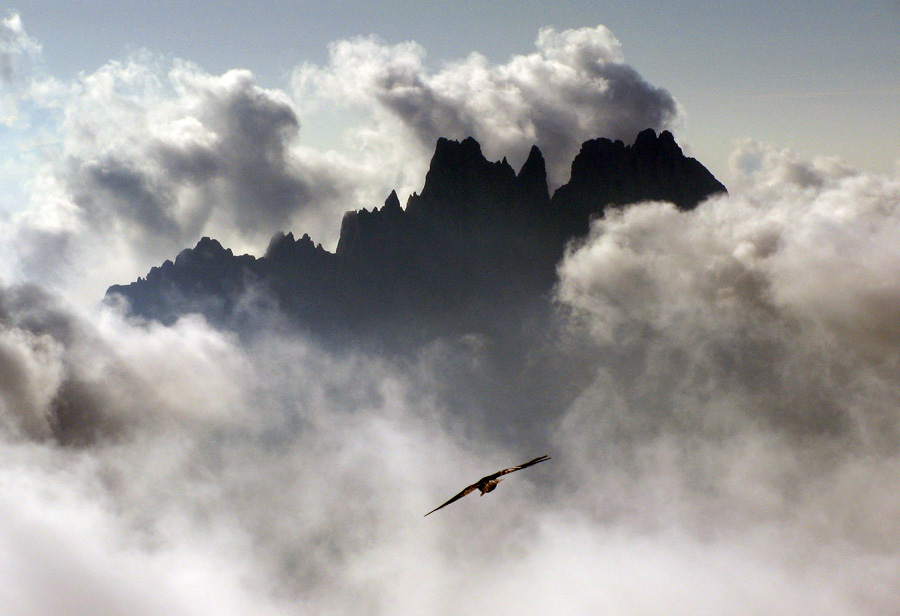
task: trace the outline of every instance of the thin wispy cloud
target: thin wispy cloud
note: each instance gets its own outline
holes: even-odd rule
[[[27,65],[31,59],[39,55],[41,48],[38,42],[26,33],[19,14],[12,14],[0,20],[0,79],[6,83],[12,82],[21,76],[22,71],[26,70],[23,65]]]

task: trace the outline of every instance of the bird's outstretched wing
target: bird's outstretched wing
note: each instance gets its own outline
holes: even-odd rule
[[[467,495],[473,491],[478,487],[477,483],[469,486],[443,504],[429,512],[424,515],[426,516],[454,502]]]
[[[550,459],[552,459],[548,456],[544,455],[517,466],[505,469],[497,472],[482,479],[481,481],[491,480],[502,476],[528,467]]]

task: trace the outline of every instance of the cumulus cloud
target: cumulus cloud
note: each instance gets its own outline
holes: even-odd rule
[[[117,213],[141,231],[182,242],[182,235],[194,236],[212,215],[234,216],[229,225],[251,234],[259,229],[288,223],[291,214],[311,199],[296,160],[291,160],[290,144],[298,135],[299,122],[290,100],[279,92],[260,88],[248,71],[234,70],[217,77],[206,74],[197,68],[178,61],[164,76],[147,62],[133,60],[125,64],[112,63],[83,79],[78,97],[68,111],[66,128],[71,183],[76,202],[91,218],[104,218]]]
[[[593,336],[625,357],[639,357],[629,349],[644,348],[637,365],[622,366],[626,371],[663,370],[670,382],[664,396],[701,389],[741,394],[734,409],[802,433],[823,433],[870,438],[880,433],[889,442],[896,435],[866,422],[888,416],[893,386],[874,398],[868,383],[888,386],[897,375],[887,358],[900,340],[896,327],[900,290],[892,282],[900,271],[900,254],[894,246],[900,235],[900,185],[894,180],[796,160],[782,152],[765,153],[749,181],[753,184],[737,196],[715,198],[694,212],[682,215],[665,203],[616,211],[594,227],[590,241],[570,255],[562,268],[561,297],[580,314],[592,315],[586,321]],[[710,423],[734,421],[733,412],[710,413]],[[677,405],[650,400],[677,421]]]
[[[32,205],[17,218],[25,271],[43,278],[70,258],[80,263],[79,247],[90,241],[106,248],[104,258],[132,264],[136,259],[142,268],[169,258],[204,234],[214,234],[237,248],[264,245],[275,231],[296,225],[305,215],[340,192],[341,180],[324,164],[303,156],[296,146],[300,125],[293,104],[283,93],[258,87],[250,73],[238,69],[215,77],[186,62],[164,63],[146,54],[123,62],[111,62],[74,84],[61,103],[65,113],[59,130],[63,143],[60,155],[45,165],[30,182]]]
[[[427,588],[434,571],[410,567],[411,559],[429,562],[450,579],[464,579],[439,557],[442,539],[420,521],[426,506],[445,495],[433,478],[452,469],[465,450],[484,457],[490,465],[506,464],[509,453],[485,455],[484,443],[464,443],[452,419],[440,413],[440,405],[405,374],[378,357],[336,357],[300,339],[276,337],[245,348],[196,319],[185,319],[170,328],[127,320],[111,309],[88,321],[39,288],[10,288],[3,291],[2,367],[15,366],[15,379],[0,381],[0,482],[8,497],[1,508],[8,523],[0,533],[0,569],[9,573],[0,605],[23,614],[101,612],[195,614],[214,606],[222,613],[280,613],[287,610],[433,611],[443,600],[443,585]],[[482,532],[498,533],[503,527],[499,518]],[[475,553],[484,569],[497,559]],[[481,472],[471,461],[461,470]],[[522,494],[529,494],[528,480],[521,482]]]
[[[382,124],[383,138],[396,145],[402,136],[420,151],[430,149],[439,136],[459,139],[474,135],[492,157],[508,156],[522,164],[531,146],[537,144],[548,159],[553,183],[565,182],[569,163],[585,140],[603,136],[630,142],[640,130],[650,127],[658,129],[669,127],[681,117],[678,105],[669,93],[646,82],[634,68],[625,63],[619,42],[605,26],[559,31],[549,28],[540,29],[536,42],[537,52],[511,57],[507,63],[494,65],[477,52],[432,72],[426,65],[426,49],[412,41],[388,46],[371,37],[341,41],[331,45],[329,65],[322,67],[306,63],[296,70],[293,79],[299,102],[323,99],[343,103],[351,103],[370,111],[374,121]]]
[[[153,324],[138,328],[128,325],[110,308],[98,318],[80,314],[63,301],[38,286],[29,284],[0,289],[0,364],[3,376],[0,385],[0,420],[7,436],[39,442],[50,441],[76,445],[88,445],[99,439],[116,438],[136,425],[152,425],[156,420],[189,422],[224,413],[239,404],[249,378],[246,364],[230,340],[195,319],[185,319],[172,329]]]
[[[635,525],[693,524],[701,536],[721,538],[743,533],[761,533],[746,542],[747,549],[766,551],[777,543],[805,564],[798,570],[825,576],[850,611],[877,613],[897,597],[849,571],[826,572],[835,560],[864,562],[891,577],[900,574],[900,563],[890,556],[900,545],[897,525],[886,522],[885,511],[897,512],[898,501],[887,487],[898,481],[898,371],[896,359],[900,269],[900,184],[896,179],[854,172],[832,160],[803,161],[788,153],[748,143],[734,158],[742,189],[707,202],[691,213],[678,213],[670,204],[648,204],[611,213],[593,226],[590,238],[570,253],[561,268],[559,295],[578,327],[593,340],[606,360],[598,363],[595,380],[564,418],[557,439],[583,463],[585,482],[596,490],[593,516],[606,520],[626,517]]]

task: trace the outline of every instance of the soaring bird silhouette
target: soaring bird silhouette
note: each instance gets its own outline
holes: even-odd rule
[[[494,490],[502,479],[502,476],[528,467],[550,459],[552,459],[548,456],[544,455],[523,464],[502,470],[482,478],[475,483],[467,487],[448,501],[424,515],[426,516],[456,501],[477,489],[481,491],[481,496]]]

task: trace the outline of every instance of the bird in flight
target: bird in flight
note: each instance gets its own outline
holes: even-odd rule
[[[523,464],[502,470],[482,478],[475,483],[467,487],[459,493],[443,504],[424,515],[426,516],[456,501],[477,489],[481,491],[481,496],[494,490],[502,479],[503,476],[539,463],[551,459],[549,456],[544,455]]]

